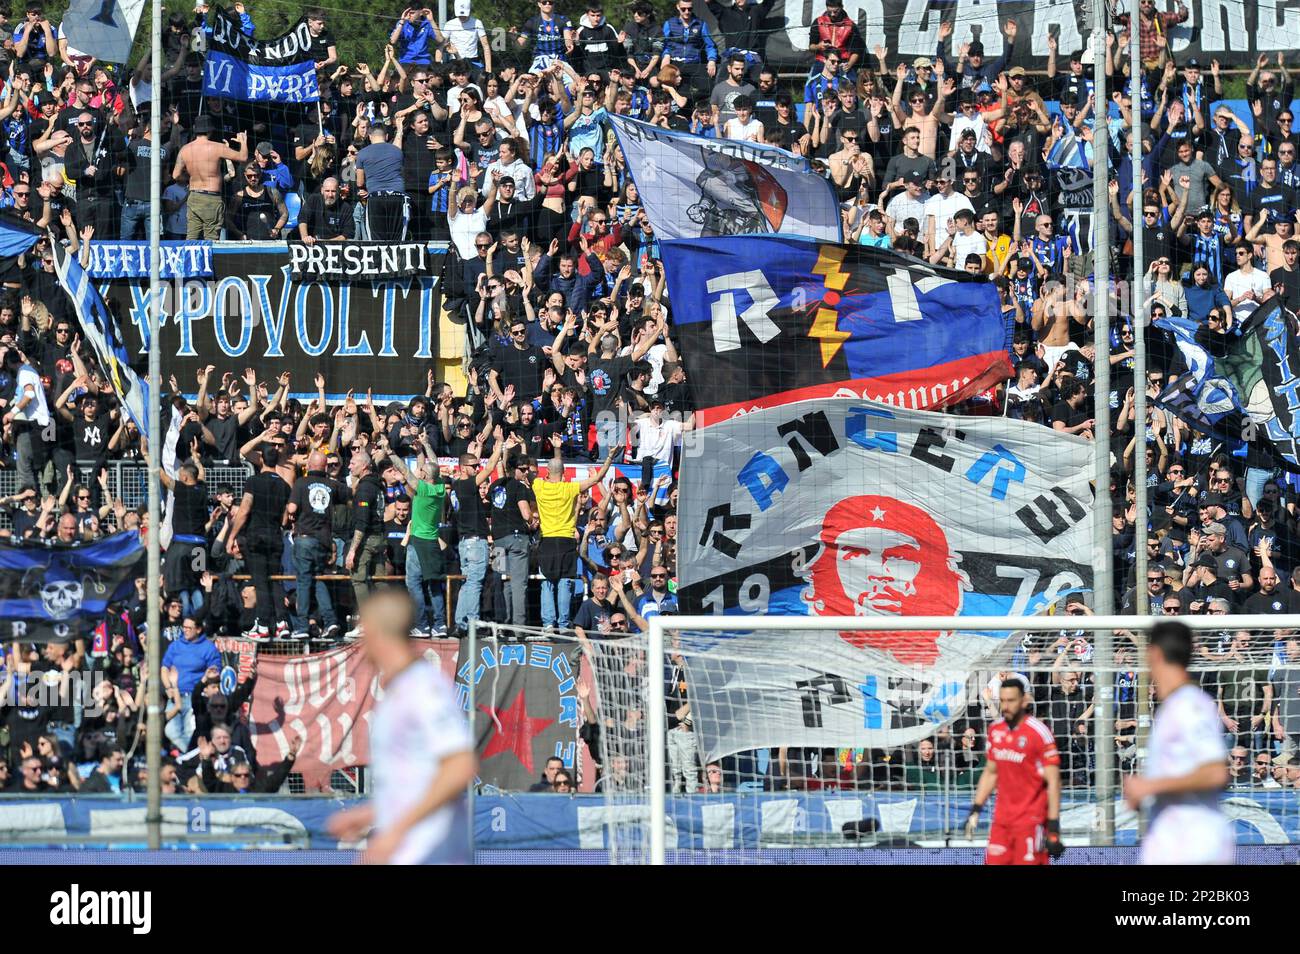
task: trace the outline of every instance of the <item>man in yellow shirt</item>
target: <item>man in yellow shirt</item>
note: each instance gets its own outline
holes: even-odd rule
[[[542,577],[541,606],[543,625],[547,631],[566,630],[570,627],[570,613],[575,581],[578,576],[576,528],[576,511],[579,497],[604,478],[619,449],[613,448],[597,472],[580,481],[565,481],[562,454],[563,441],[561,435],[551,435],[553,452],[546,478],[535,478],[531,488],[536,500],[541,537],[538,553],[538,564]],[[558,605],[556,595],[557,587],[559,592]]]

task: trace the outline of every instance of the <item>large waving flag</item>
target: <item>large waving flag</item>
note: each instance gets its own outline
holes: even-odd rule
[[[1092,588],[1092,442],[1018,420],[956,416],[902,409],[875,402],[838,398],[765,409],[712,426],[698,436],[707,447],[682,463],[678,598],[684,612],[734,614],[737,629],[727,636],[693,635],[688,662],[692,713],[705,757],[764,746],[893,746],[915,741],[963,710],[966,678],[1005,646],[1008,632],[799,632],[743,633],[745,615],[893,617],[926,616],[1024,616],[1039,613],[1066,593]],[[809,694],[820,715],[815,724],[805,718]]]
[[[702,426],[745,411],[816,397],[846,396],[871,398],[902,407],[933,409],[959,402],[1010,376],[1008,353],[1009,332],[995,286],[980,276],[944,269],[886,250],[860,246],[807,242],[779,237],[732,237],[665,242],[661,245],[674,313]]]
[[[142,574],[143,543],[137,532],[121,532],[90,544],[58,545],[17,545],[0,540],[0,620],[8,623],[14,639],[41,641],[88,635],[104,614],[109,603],[129,597],[134,590],[134,577]]]
[[[148,433],[147,409],[149,398],[148,384],[130,367],[130,355],[120,333],[117,321],[109,311],[102,297],[78,259],[58,243],[53,243],[55,267],[62,286],[71,298],[86,342],[91,345],[102,368],[109,379],[126,412],[142,433]]]
[[[108,63],[123,64],[128,63],[136,30],[143,10],[144,0],[72,0],[60,25],[61,32],[66,35],[69,47],[83,54]]]
[[[807,160],[779,148],[760,144],[694,136],[618,116],[609,116],[653,228],[660,239],[688,238],[723,235],[785,234],[838,242],[842,236],[839,204],[829,181],[811,172]]]
[[[1259,305],[1253,313],[1227,334],[1216,334],[1184,316],[1169,316],[1155,321],[1155,326],[1171,333],[1189,369],[1161,395],[1157,402],[1200,431],[1213,435],[1231,446],[1267,440],[1289,471],[1300,465],[1300,385],[1300,346],[1295,332],[1297,317],[1286,308],[1282,298],[1275,295]]]
[[[242,24],[219,5],[213,10],[212,31],[208,39],[208,51],[203,70],[203,95],[253,102],[303,103],[320,101],[320,94],[314,61],[311,54],[312,38],[304,15],[287,34],[259,42],[243,32]]]

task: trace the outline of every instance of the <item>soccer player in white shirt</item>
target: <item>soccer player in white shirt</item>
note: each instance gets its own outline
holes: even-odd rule
[[[372,594],[359,609],[363,648],[384,678],[384,695],[377,704],[370,732],[371,766],[374,772],[374,796],[370,802],[333,815],[328,830],[342,840],[356,840],[371,828],[364,859],[369,864],[470,863],[464,792],[475,777],[477,766],[469,725],[456,703],[454,688],[434,664],[426,660],[409,642],[415,619],[414,604],[404,591],[389,589]]]
[[[1151,821],[1141,849],[1143,864],[1232,864],[1235,858],[1234,829],[1219,808],[1219,797],[1228,782],[1227,752],[1215,701],[1198,687],[1187,671],[1192,655],[1192,632],[1182,623],[1171,620],[1154,625],[1148,640],[1147,660],[1160,704],[1149,743],[1144,775],[1127,778],[1124,788],[1125,800],[1135,809],[1149,799]]]

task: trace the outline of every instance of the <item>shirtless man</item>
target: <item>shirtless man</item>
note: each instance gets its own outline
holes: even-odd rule
[[[1086,326],[1088,322],[1087,314],[1076,293],[1075,300],[1065,301],[1066,287],[1065,283],[1052,279],[1044,283],[1042,296],[1034,303],[1031,316],[1031,325],[1039,341],[1043,346],[1043,360],[1050,373],[1064,354],[1077,347],[1070,339],[1071,322]]]
[[[933,67],[937,83],[935,100],[931,103],[926,92],[915,85],[911,89],[907,100],[906,125],[920,131],[920,140],[917,147],[921,155],[933,160],[937,157],[939,117],[944,114],[944,104],[951,87],[946,84],[941,60]],[[891,102],[896,112],[903,112],[903,98],[907,69],[906,64],[900,63],[896,69],[896,81]]]
[[[221,161],[228,160],[243,164],[248,158],[248,136],[245,130],[237,134],[238,149],[232,149],[224,143],[210,138],[216,128],[210,116],[201,115],[195,121],[193,129],[195,139],[180,150],[173,173],[173,179],[179,178],[183,171],[188,171],[190,179],[186,239],[218,239],[225,220],[225,204],[222,197]]]
[[[1274,225],[1274,233],[1262,234],[1267,218],[1262,216],[1245,236],[1245,241],[1264,248],[1266,263],[1265,271],[1271,272],[1275,269],[1281,268],[1287,265],[1283,248],[1285,243],[1297,237],[1297,226],[1300,222],[1300,211],[1296,211],[1294,220],[1280,219]]]

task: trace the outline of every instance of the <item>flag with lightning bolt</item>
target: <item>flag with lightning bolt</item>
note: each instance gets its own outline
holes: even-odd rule
[[[995,286],[983,277],[938,267],[883,249],[771,236],[670,240],[660,243],[677,325],[701,426],[753,410],[809,399],[835,396],[865,398],[912,409],[941,409],[966,399],[1011,375],[1008,354],[1009,329]]]

